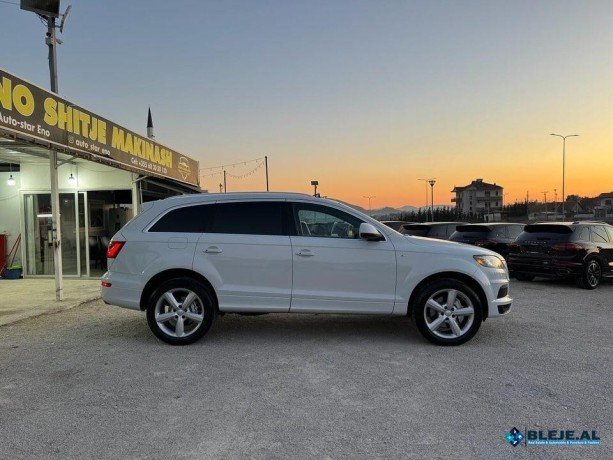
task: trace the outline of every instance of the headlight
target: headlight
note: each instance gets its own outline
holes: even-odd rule
[[[496,256],[490,255],[474,255],[473,257],[478,264],[484,267],[496,269],[505,269],[506,265],[504,259]]]

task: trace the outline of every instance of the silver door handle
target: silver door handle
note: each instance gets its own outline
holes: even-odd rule
[[[306,257],[310,257],[316,255],[309,250],[302,250],[298,252],[297,251],[296,255]]]
[[[217,253],[221,253],[222,251],[221,249],[215,246],[210,246],[212,247],[209,247],[205,250],[203,251],[206,253],[213,253],[211,254]]]

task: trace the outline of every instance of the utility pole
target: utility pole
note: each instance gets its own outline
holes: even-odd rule
[[[376,198],[376,196],[363,196],[363,198],[367,198],[368,200],[368,210],[371,211],[371,200],[372,198]]]
[[[266,155],[265,158],[265,163],[266,181],[266,190],[268,193],[269,189],[269,182],[268,165],[268,160]]]
[[[547,195],[548,191],[544,191],[540,193],[543,193],[544,197],[544,204],[545,220],[550,220],[548,219],[547,210]]]
[[[435,184],[436,180],[433,178],[431,179],[429,179],[428,182],[430,184],[431,188],[431,197],[432,201],[431,202],[431,206],[432,222],[434,222],[434,209],[433,205],[434,201],[433,192],[433,188]]]

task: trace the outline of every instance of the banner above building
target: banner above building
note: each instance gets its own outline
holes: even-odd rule
[[[195,186],[199,186],[198,162],[147,138],[139,135],[72,103],[0,69],[0,130],[8,130],[19,138],[49,147],[50,142],[56,148],[86,159],[107,160],[117,167],[146,175],[169,178]]]

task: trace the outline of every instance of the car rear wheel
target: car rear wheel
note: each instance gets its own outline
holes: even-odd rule
[[[596,288],[600,283],[602,276],[602,270],[599,262],[595,259],[590,259],[586,264],[583,270],[581,275],[577,279],[577,285],[582,288],[591,290]]]
[[[452,279],[441,279],[427,285],[419,295],[413,311],[413,315],[417,328],[426,339],[438,345],[459,345],[468,341],[477,333],[482,321],[482,305],[476,293],[462,282]]]
[[[173,345],[184,345],[192,343],[198,340],[208,332],[216,316],[216,310],[214,300],[208,289],[198,281],[190,278],[176,278],[165,282],[151,295],[147,307],[147,322],[154,335],[163,341]]]
[[[516,279],[519,281],[529,281],[527,282],[534,280],[535,276],[533,275],[528,274],[524,273],[519,273],[515,272],[514,274]]]

